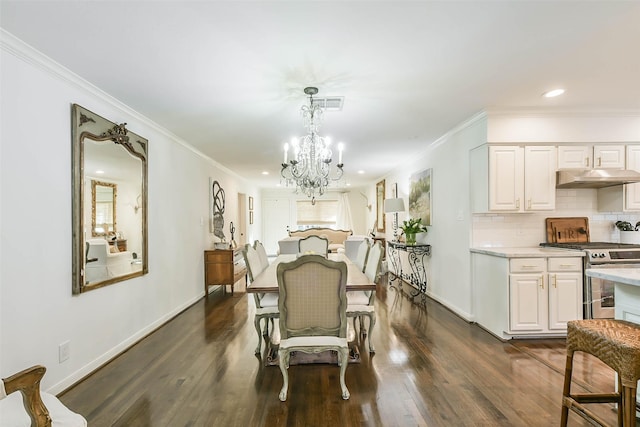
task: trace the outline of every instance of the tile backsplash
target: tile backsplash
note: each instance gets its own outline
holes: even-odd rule
[[[588,217],[589,221],[590,241],[620,242],[620,235],[614,223],[619,220],[630,221],[633,225],[640,220],[640,213],[602,212],[597,211],[597,189],[557,189],[556,194],[556,210],[531,213],[510,214],[510,213],[473,214],[472,233],[472,247],[522,247],[537,246],[542,242],[546,242],[546,232],[545,219],[551,217]]]

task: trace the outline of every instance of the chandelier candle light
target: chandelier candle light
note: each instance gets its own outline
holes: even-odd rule
[[[282,164],[281,175],[285,179],[287,186],[296,184],[296,193],[300,191],[312,199],[312,204],[315,204],[315,197],[323,195],[330,181],[339,181],[343,174],[343,143],[338,143],[338,163],[333,176],[331,167],[332,157],[331,142],[329,138],[321,137],[318,132],[323,111],[319,104],[313,102],[313,95],[318,94],[318,89],[314,87],[306,87],[303,92],[309,96],[309,106],[302,106],[301,111],[308,134],[299,139],[294,138],[291,143],[293,154],[292,159],[288,161],[289,144],[285,143],[284,148],[284,160]]]

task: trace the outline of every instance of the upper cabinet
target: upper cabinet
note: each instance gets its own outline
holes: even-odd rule
[[[625,169],[625,145],[571,145],[569,146],[558,146],[557,152],[558,158],[558,169]]]
[[[624,197],[625,199],[624,210],[640,210],[640,183],[628,184],[624,185]],[[640,172],[640,145],[626,145],[626,169],[635,170]]]
[[[473,212],[525,212],[555,209],[556,148],[552,146],[527,146],[485,145],[472,150],[470,159],[471,173],[471,206]]]
[[[617,186],[598,189],[598,210],[602,212],[625,212],[640,211],[640,183]],[[626,147],[626,169],[640,171],[640,144],[628,144]]]

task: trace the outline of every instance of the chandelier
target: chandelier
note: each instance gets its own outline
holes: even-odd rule
[[[312,204],[315,204],[315,197],[323,195],[330,181],[337,181],[343,176],[343,164],[342,160],[343,144],[338,144],[338,163],[333,172],[331,167],[332,157],[331,142],[329,138],[321,137],[318,132],[323,111],[319,104],[313,102],[313,96],[319,92],[316,87],[306,87],[303,92],[309,96],[309,106],[304,105],[301,109],[304,125],[307,130],[307,134],[299,139],[295,138],[291,141],[292,159],[288,161],[289,144],[284,144],[284,160],[282,164],[281,174],[287,185],[296,185],[296,193],[301,192],[311,198]]]

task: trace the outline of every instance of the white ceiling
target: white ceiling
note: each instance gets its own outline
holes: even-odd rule
[[[254,1],[0,1],[0,26],[69,69],[151,119],[222,164],[262,186],[278,183],[283,143],[304,131],[298,109],[307,102],[302,88],[317,85],[321,96],[345,96],[343,112],[326,112],[320,133],[345,142],[345,178],[354,185],[375,180],[410,158],[458,124],[484,109],[640,110],[640,1],[439,1]],[[553,100],[540,97],[544,91],[558,87],[566,88],[566,94]],[[260,173],[270,171],[270,180]]]

